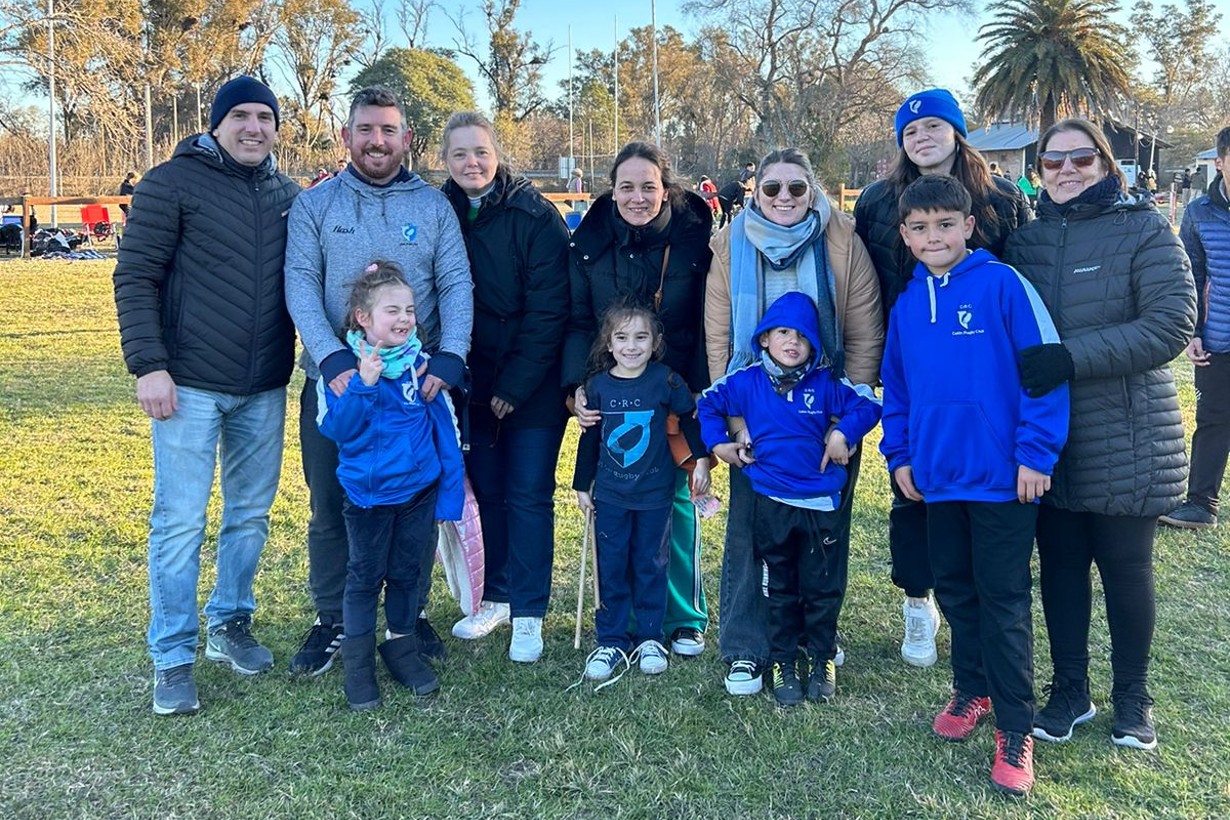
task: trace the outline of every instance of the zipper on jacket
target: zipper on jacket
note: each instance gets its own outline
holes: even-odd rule
[[[249,359],[248,392],[253,392],[257,376],[257,364],[260,342],[259,318],[262,314],[261,298],[264,284],[263,243],[263,216],[260,206],[260,181],[258,176],[254,173],[252,191],[256,229],[255,256],[256,268],[254,282],[255,287],[253,325]]]
[[[1063,338],[1062,325],[1062,275],[1066,245],[1067,217],[1061,218],[1060,229],[1060,234],[1058,246],[1059,251],[1055,279],[1053,287],[1053,305],[1052,318],[1061,342]]]

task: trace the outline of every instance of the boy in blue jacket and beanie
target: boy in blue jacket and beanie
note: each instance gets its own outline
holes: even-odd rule
[[[737,458],[755,491],[753,514],[753,550],[764,569],[768,592],[771,688],[779,706],[799,704],[805,696],[795,664],[801,642],[805,640],[811,663],[806,695],[809,700],[828,702],[835,694],[836,629],[847,581],[848,549],[834,534],[851,451],[880,418],[880,407],[872,397],[862,395],[820,362],[821,345],[817,309],[811,298],[800,292],[786,292],[771,305],[754,331],[752,345],[761,351],[760,361],[725,376],[704,392],[697,407],[704,443],[728,463]],[[726,418],[743,416],[752,442],[746,445],[729,440]]]
[[[368,266],[353,285],[347,312],[346,342],[360,365],[341,396],[335,396],[323,379],[317,381],[320,432],[339,446],[337,477],[346,494],[343,512],[349,543],[349,557],[342,609],[346,635],[340,644],[345,667],[344,688],[351,709],[370,709],[382,704],[375,674],[375,633],[380,592],[384,588],[387,631],[379,650],[393,678],[419,695],[427,695],[440,687],[435,673],[423,658],[416,623],[421,608],[420,573],[430,569],[429,557],[436,546],[435,520],[460,520],[464,501],[464,468],[455,424],[447,392],[428,402],[418,373],[428,361],[416,328],[415,295],[398,265],[381,261]]]
[[[891,313],[883,366],[883,455],[906,497],[926,502],[931,561],[937,600],[952,630],[953,695],[932,724],[937,735],[953,742],[967,739],[994,703],[997,747],[990,778],[998,789],[1017,795],[1028,792],[1034,781],[1032,759],[1033,693],[1030,561],[1039,499],[1050,487],[1050,476],[1068,433],[1069,401],[1066,384],[1041,397],[1031,396],[1020,384],[1020,350],[1060,339],[1036,291],[1015,271],[984,250],[967,251],[965,243],[974,229],[970,195],[958,181],[946,175],[927,175],[908,185],[900,199],[901,234],[920,264]]]

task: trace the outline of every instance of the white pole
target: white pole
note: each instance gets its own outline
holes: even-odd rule
[[[575,167],[575,155],[573,121],[573,61],[572,28],[569,24],[568,31],[569,78],[568,96],[569,102],[569,176]]]
[[[612,150],[613,154],[617,153],[619,148],[619,44],[617,14],[613,19],[614,50],[613,52],[614,74],[614,136]]]
[[[660,112],[659,87],[658,58],[658,48],[656,28],[656,0],[651,0],[651,20],[652,52],[652,66],[654,97],[654,142],[661,147]]]
[[[57,196],[57,159],[56,136],[56,99],[55,66],[54,17],[54,0],[48,0],[47,10],[48,18],[49,66],[48,74],[49,86],[49,195],[53,197]],[[56,208],[54,204],[50,207],[50,224],[53,228],[58,225]]]

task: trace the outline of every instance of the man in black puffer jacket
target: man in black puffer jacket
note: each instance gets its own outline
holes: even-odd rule
[[[137,401],[153,422],[154,495],[149,542],[151,622],[147,640],[155,668],[154,711],[158,714],[193,713],[200,707],[192,673],[198,640],[197,588],[200,553],[216,461],[220,449],[223,510],[217,550],[217,582],[205,609],[208,627],[206,658],[230,664],[240,674],[256,674],[273,666],[272,654],[252,637],[253,581],[268,531],[268,511],[276,492],[281,466],[286,390],[293,364],[294,329],[284,303],[282,271],[287,232],[286,215],[300,188],[277,170],[271,154],[279,121],[278,101],[269,88],[251,77],[239,77],[221,86],[211,109],[210,131],[181,141],[171,160],[150,170],[136,188],[114,277],[122,349],[129,372],[137,377]]]

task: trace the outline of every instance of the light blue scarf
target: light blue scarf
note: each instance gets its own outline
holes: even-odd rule
[[[398,379],[408,370],[414,375],[414,365],[422,349],[422,344],[417,335],[417,327],[409,335],[406,342],[394,348],[383,348],[378,352],[384,363],[384,368],[381,374],[383,378]],[[346,335],[346,340],[350,348],[359,359],[365,355],[364,349],[370,350],[371,346],[367,343],[363,332],[359,330],[349,330]],[[417,386],[417,374],[414,378]]]
[[[726,373],[731,373],[758,360],[752,336],[766,309],[764,284],[766,276],[793,276],[798,284],[786,290],[797,290],[809,296],[818,306],[824,358],[836,373],[845,373],[839,326],[836,315],[835,283],[830,267],[824,234],[831,212],[827,198],[821,193],[805,218],[798,224],[787,227],[772,223],[761,214],[755,205],[742,211],[731,223],[731,341],[732,355]]]

